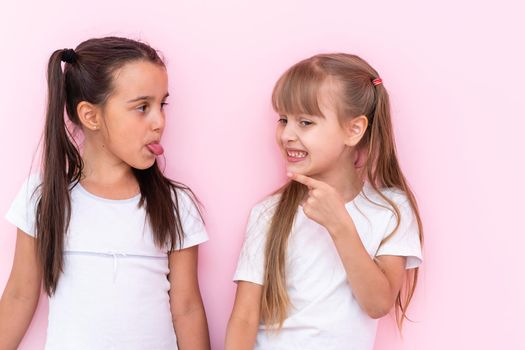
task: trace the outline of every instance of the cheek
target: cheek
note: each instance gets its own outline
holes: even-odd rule
[[[113,123],[113,125],[108,125],[108,134],[107,141],[111,144],[117,147],[123,151],[130,150],[136,147],[134,146],[143,141],[143,134],[141,126],[129,121],[122,121],[118,123]]]
[[[125,114],[119,120],[116,126],[120,133],[124,136],[128,136],[130,137],[137,134],[141,133],[144,128],[143,123],[144,125],[144,120],[141,116],[137,116],[132,114]]]
[[[114,144],[119,145],[124,145],[129,143],[129,141],[133,139],[132,134],[129,132],[133,130],[126,130],[128,129],[121,126],[117,126],[109,129],[109,141]]]
[[[343,136],[338,132],[326,132],[324,133],[318,133],[309,135],[302,139],[304,143],[309,145],[310,148],[317,150],[316,154],[317,153],[321,155],[321,157],[327,159],[337,157],[344,151],[346,146],[344,140]]]
[[[278,145],[281,146],[281,139],[282,133],[282,129],[283,128],[277,127],[275,133],[275,140]]]

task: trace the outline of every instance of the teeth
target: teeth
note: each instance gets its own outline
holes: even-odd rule
[[[287,151],[288,156],[296,158],[302,158],[306,157],[307,153],[308,152],[298,151]]]

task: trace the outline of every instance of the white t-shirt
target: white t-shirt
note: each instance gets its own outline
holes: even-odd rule
[[[138,207],[140,195],[124,200],[109,200],[95,196],[77,184],[71,191],[71,219],[64,246],[64,271],[60,276],[55,294],[49,298],[49,311],[46,350],[76,349],[80,350],[107,349],[177,349],[176,338],[171,317],[169,294],[170,284],[167,278],[169,271],[167,254],[168,246],[162,249],[155,245],[150,226],[143,207]],[[32,194],[40,183],[39,176],[31,176],[22,187],[6,216],[7,220],[31,236],[35,237],[35,216],[38,194]],[[201,219],[189,196],[182,191],[177,191],[184,236],[183,249],[208,241],[208,237]]]
[[[280,332],[266,331],[262,323],[259,328],[255,349],[300,349],[361,350],[373,348],[377,323],[363,311],[352,294],[352,289],[348,282],[345,270],[331,237],[325,228],[307,217],[300,206],[298,209],[288,244],[285,269],[287,278],[286,283],[287,290],[292,306]],[[401,217],[400,225],[396,233],[379,248],[381,241],[392,232],[396,224],[396,218],[391,211],[368,201],[365,196],[379,203],[385,203],[368,183],[354,200],[345,205],[353,220],[363,244],[370,256],[391,255],[407,257],[406,268],[415,268],[422,262],[421,245],[419,240],[417,222],[406,196],[400,191],[388,189],[381,191],[399,206]],[[262,285],[264,281],[264,251],[267,234],[272,217],[279,200],[279,195],[274,195],[255,206],[251,212],[245,240],[234,277],[234,281],[247,281]]]

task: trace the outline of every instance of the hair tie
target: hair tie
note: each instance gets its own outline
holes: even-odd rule
[[[61,61],[71,64],[75,62],[76,62],[77,56],[76,51],[75,53],[74,49],[63,49],[62,52],[61,57]]]
[[[375,86],[382,84],[382,80],[381,78],[377,78],[372,80],[372,84]]]

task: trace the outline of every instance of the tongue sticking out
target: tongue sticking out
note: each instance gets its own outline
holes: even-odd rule
[[[159,156],[163,154],[164,152],[164,150],[162,146],[158,143],[150,143],[152,144],[148,144],[147,147],[151,152],[157,156]]]

